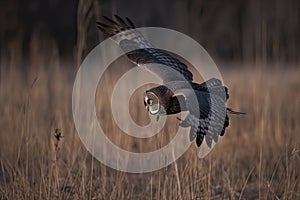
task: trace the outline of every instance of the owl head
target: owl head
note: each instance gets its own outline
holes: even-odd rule
[[[149,111],[150,114],[154,115],[158,114],[160,110],[160,105],[161,107],[159,99],[153,92],[147,91],[146,91],[144,95],[144,104],[147,111]]]
[[[159,87],[150,88],[152,89],[148,90],[144,93],[144,104],[147,111],[149,111],[149,113],[153,115],[160,114],[166,114],[166,110],[168,109],[170,102],[174,93],[169,89],[165,86],[157,86]]]

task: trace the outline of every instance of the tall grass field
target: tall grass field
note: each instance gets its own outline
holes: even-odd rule
[[[229,97],[228,106],[248,113],[244,116],[230,115],[230,125],[225,134],[207,157],[199,159],[197,146],[192,144],[186,153],[175,162],[160,170],[149,173],[137,174],[124,173],[110,168],[93,158],[80,141],[73,121],[72,110],[72,90],[76,72],[75,68],[65,66],[58,57],[54,46],[51,50],[36,49],[32,48],[27,68],[21,67],[22,61],[15,53],[1,60],[0,77],[0,199],[169,199],[300,199],[300,91],[299,66],[289,68],[254,64],[250,67],[242,66],[226,67],[219,66],[225,84],[229,89]],[[178,126],[176,117],[169,117],[163,131],[148,139],[137,139],[124,134],[116,125],[112,118],[109,98],[111,97],[113,86],[120,75],[128,69],[121,67],[117,72],[107,70],[104,77],[100,80],[96,97],[97,117],[107,136],[113,143],[124,149],[136,152],[147,152],[160,148],[165,145],[173,138]],[[136,91],[130,102],[130,114],[135,121],[142,125],[150,121],[143,105],[143,90],[150,85]]]

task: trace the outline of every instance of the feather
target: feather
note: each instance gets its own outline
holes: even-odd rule
[[[127,17],[126,18],[127,22],[128,22],[132,29],[136,28],[135,27],[135,26],[131,20]]]
[[[119,23],[119,25],[122,25],[120,27],[128,29],[130,28],[123,19],[119,16],[115,14],[114,16]]]
[[[111,19],[106,16],[102,16],[103,18],[112,24],[118,27],[119,25],[119,24],[115,22],[115,21]]]
[[[248,114],[244,112],[233,111],[231,108],[227,108],[228,113],[233,114]]]

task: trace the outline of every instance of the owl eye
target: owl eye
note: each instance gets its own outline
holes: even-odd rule
[[[153,104],[153,100],[152,99],[148,99],[147,102],[150,106]]]

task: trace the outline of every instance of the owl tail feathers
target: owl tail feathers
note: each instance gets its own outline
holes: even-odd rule
[[[228,113],[231,114],[248,114],[244,112],[241,112],[235,111],[230,108],[226,108]]]

